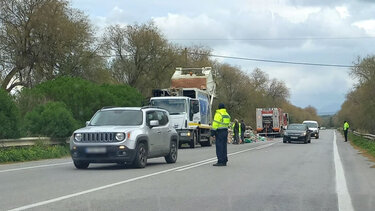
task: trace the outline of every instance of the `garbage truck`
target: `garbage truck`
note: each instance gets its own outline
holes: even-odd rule
[[[262,136],[282,136],[284,128],[285,129],[286,128],[289,121],[289,117],[288,113],[283,113],[281,108],[257,108],[256,111],[256,129],[258,134]]]
[[[212,146],[212,141],[210,138],[212,119],[212,105],[215,94],[216,85],[213,79],[213,75],[211,67],[204,67],[202,68],[176,68],[176,69],[171,79],[171,85],[169,88],[161,89],[156,89],[152,91],[153,97],[150,98],[150,105],[163,108],[169,111],[171,123],[179,134],[179,148],[183,144],[187,144],[193,149],[198,143],[202,146]]]

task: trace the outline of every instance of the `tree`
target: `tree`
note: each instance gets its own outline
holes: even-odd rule
[[[288,89],[283,81],[279,81],[275,79],[272,79],[270,82],[268,87],[267,90],[268,95],[271,97],[274,102],[283,101],[287,100],[289,97],[289,89]]]
[[[13,0],[0,0],[0,69],[2,80],[1,88],[5,90],[10,91],[17,86],[31,87],[43,81],[52,79],[59,75],[63,75],[84,76],[84,72],[88,70],[93,70],[91,61],[99,61],[94,49],[91,49],[93,41],[92,30],[88,19],[83,13],[75,9],[70,8],[67,0],[29,0],[25,1]]]
[[[16,138],[20,136],[20,118],[19,111],[13,100],[10,95],[3,90],[0,89],[0,123],[1,121],[0,128],[0,139],[7,138]]]
[[[108,27],[103,41],[109,53],[114,55],[111,66],[111,69],[113,76],[117,82],[124,83],[139,89],[149,85],[148,83],[154,80],[160,80],[160,76],[166,75],[170,79],[172,72],[174,59],[173,54],[173,50],[167,41],[154,24],[150,22],[151,23],[139,25],[137,24],[124,27],[117,25]]]

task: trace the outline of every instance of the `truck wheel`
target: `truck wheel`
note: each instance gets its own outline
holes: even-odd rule
[[[77,169],[84,169],[88,168],[88,167],[90,163],[85,161],[74,161],[74,164]]]
[[[319,135],[318,135],[314,138],[319,139]]]
[[[146,166],[147,162],[147,151],[146,147],[144,143],[139,143],[139,144],[136,151],[135,159],[133,163],[133,166],[137,168],[144,168]]]
[[[195,132],[193,132],[193,138],[191,139],[189,143],[190,147],[191,148],[195,148],[195,145],[197,141],[197,137]]]
[[[175,163],[177,159],[178,151],[176,141],[172,141],[171,143],[170,150],[169,154],[166,156],[165,157],[166,162],[169,163]]]

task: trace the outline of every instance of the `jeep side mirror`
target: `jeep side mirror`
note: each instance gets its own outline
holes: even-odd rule
[[[159,126],[159,121],[157,120],[151,120],[150,122],[150,126],[151,128],[154,127]]]
[[[89,126],[90,125],[90,121],[86,121],[86,126]]]

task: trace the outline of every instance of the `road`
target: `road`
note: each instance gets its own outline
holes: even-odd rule
[[[176,164],[166,164],[164,159],[149,159],[146,169],[133,169],[111,164],[93,164],[86,170],[76,170],[69,158],[4,165],[0,165],[0,210],[166,210],[356,210],[375,210],[375,169],[373,164],[364,157],[347,142],[343,142],[342,136],[333,130],[321,131],[320,139],[312,139],[312,144],[283,144],[280,139],[241,145],[228,145],[229,162],[227,167],[213,167],[212,163],[216,162],[215,147],[179,150],[179,158]]]

